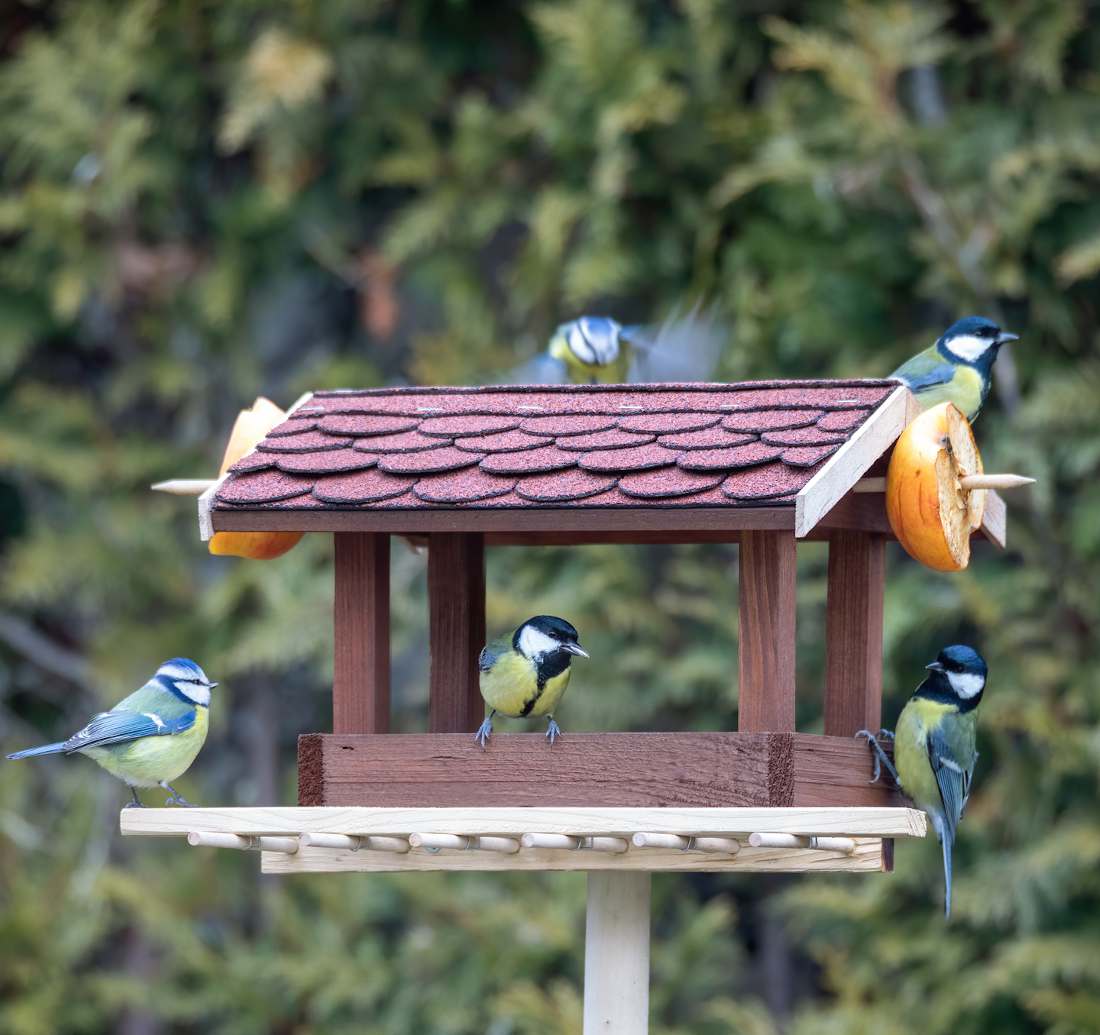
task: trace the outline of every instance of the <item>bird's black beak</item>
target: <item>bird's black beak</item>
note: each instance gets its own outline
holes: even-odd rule
[[[937,660],[925,666],[927,670],[943,673],[945,669],[942,663]]]
[[[589,653],[576,643],[567,642],[562,644],[562,649],[571,654],[581,657],[586,658],[590,657]]]
[[[998,335],[997,340],[997,344],[1000,345],[1019,340],[1019,335],[1009,332],[1002,331]]]
[[[205,685],[207,689],[212,689],[218,686],[220,684],[215,681],[207,681]]]

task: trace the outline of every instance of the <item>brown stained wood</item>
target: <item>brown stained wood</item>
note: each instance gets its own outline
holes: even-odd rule
[[[212,510],[210,515],[213,531],[243,530],[260,531],[355,531],[400,534],[432,533],[551,532],[577,531],[582,533],[634,531],[737,531],[745,529],[768,529],[794,531],[794,509],[792,505],[765,507],[644,507],[632,508],[534,507],[519,509],[463,508],[459,507],[418,510],[380,509],[334,510],[254,509]]]
[[[827,735],[852,736],[860,729],[879,730],[881,718],[883,647],[883,609],[885,586],[885,544],[882,538],[858,532],[837,532],[829,542],[824,709],[824,728]]]
[[[390,718],[390,615],[389,536],[377,533],[340,532],[334,535],[335,557],[333,731],[339,733],[383,733],[388,731]]]
[[[605,733],[567,734],[551,748],[540,734],[495,734],[484,752],[469,735],[305,735],[299,738],[299,804],[303,806],[442,807],[775,807],[902,804],[902,798],[882,784],[870,786],[870,755],[864,741],[795,734],[688,733]]]
[[[429,730],[433,733],[453,733],[476,730],[484,716],[484,705],[479,692],[477,658],[486,641],[485,602],[484,539],[478,534],[440,534],[430,536],[428,550],[428,583],[430,666],[429,706]]]
[[[751,531],[741,534],[739,553],[739,697],[738,728],[741,732],[794,731],[795,724],[796,543],[787,533]]]
[[[905,806],[909,802],[890,782],[889,775],[884,775],[876,785],[869,782],[872,774],[872,758],[866,740],[852,737],[837,737],[795,733],[793,737],[793,804],[798,807],[833,806]],[[883,744],[888,754],[892,753],[889,744]]]

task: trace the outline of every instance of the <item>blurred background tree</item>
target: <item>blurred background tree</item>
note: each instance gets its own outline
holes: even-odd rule
[[[293,801],[295,734],[327,728],[331,555],[321,536],[271,565],[210,558],[197,540],[193,508],[146,491],[157,478],[210,473],[236,411],[261,391],[285,406],[306,388],[491,381],[535,353],[556,323],[586,310],[646,321],[699,296],[713,301],[733,328],[721,377],[882,376],[963,312],[986,312],[1022,334],[978,429],[988,462],[1041,478],[1013,507],[1010,552],[981,551],[966,574],[943,578],[892,553],[887,614],[887,717],[895,713],[942,642],[969,639],[990,657],[994,683],[984,708],[979,781],[959,846],[956,919],[941,923],[938,847],[902,845],[895,875],[878,879],[667,876],[655,881],[654,1031],[672,1033],[1093,1033],[1100,1029],[1100,819],[1096,807],[1100,752],[1100,358],[1095,321],[1100,273],[1100,18],[1083,0],[866,3],[570,0],[537,3],[106,0],[12,2],[0,23],[0,733],[3,750],[62,735],[143,680],[163,657],[190,653],[220,680],[210,744],[181,789],[204,803]],[[0,765],[0,1030],[6,1033],[568,1033],[579,1029],[583,880],[575,874],[264,880],[251,858],[118,840],[115,815],[125,791],[81,760]],[[730,728],[736,711],[736,551],[699,548],[497,552],[489,561],[489,625],[503,630],[534,609],[569,615],[595,652],[569,699],[566,728]],[[424,558],[395,545],[396,722],[408,730],[424,723]],[[811,544],[800,552],[800,725],[819,722],[825,553]]]

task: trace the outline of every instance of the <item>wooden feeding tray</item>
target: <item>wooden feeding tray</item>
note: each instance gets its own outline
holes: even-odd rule
[[[902,807],[804,808],[455,808],[263,808],[125,809],[120,816],[123,835],[186,836],[192,845],[259,851],[265,873],[551,870],[577,871],[870,872],[891,869],[891,837],[923,837],[927,828],[924,813]]]

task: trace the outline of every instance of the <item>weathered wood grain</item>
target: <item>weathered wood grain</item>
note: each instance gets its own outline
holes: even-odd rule
[[[739,697],[738,728],[741,732],[794,731],[795,724],[796,542],[788,533],[755,531],[742,533],[739,550]]]
[[[833,806],[850,807],[869,805],[882,807],[905,806],[908,800],[891,785],[886,775],[877,784],[871,784],[872,766],[870,751],[865,740],[848,737],[835,737],[795,733],[793,737],[792,763],[793,767],[793,803],[799,807]],[[890,755],[890,745],[884,744],[885,748]]]
[[[388,731],[390,718],[390,573],[389,535],[375,533],[341,532],[335,534],[333,731],[339,733],[384,733]]]

